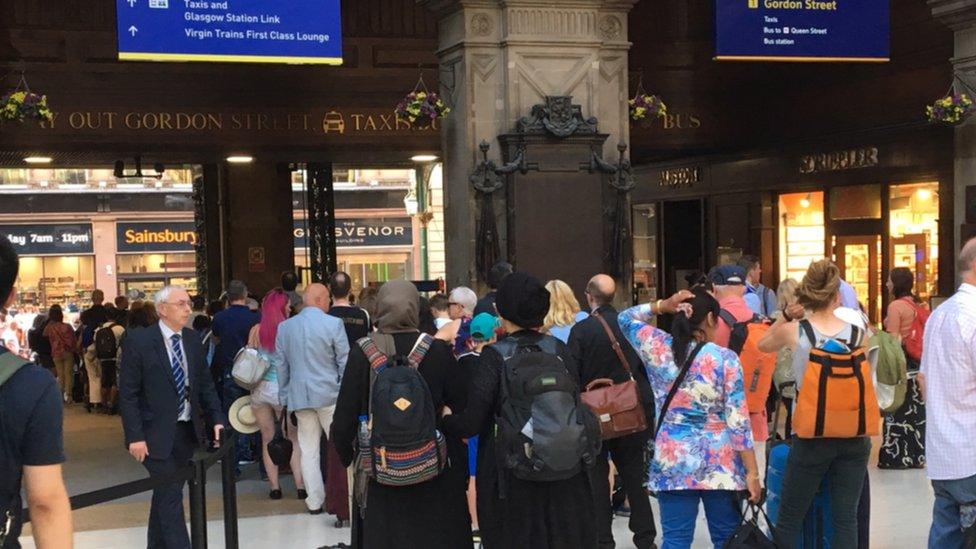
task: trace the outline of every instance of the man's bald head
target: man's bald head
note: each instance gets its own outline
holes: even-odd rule
[[[306,288],[303,299],[305,306],[318,308],[328,313],[331,296],[328,289],[325,285],[318,283],[313,283]]]
[[[616,285],[613,278],[605,274],[598,274],[592,278],[587,285],[586,293],[593,308],[611,304],[616,290]]]
[[[972,238],[965,243],[960,251],[958,268],[961,276],[964,281],[970,284],[976,284],[976,238]]]

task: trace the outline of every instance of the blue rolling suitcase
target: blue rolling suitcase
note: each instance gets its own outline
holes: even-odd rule
[[[829,549],[829,544],[833,531],[830,515],[830,499],[827,485],[824,482],[816,495],[804,521],[802,529],[795,546],[798,549]],[[781,442],[770,450],[768,458],[768,466],[766,482],[767,495],[766,502],[766,509],[769,519],[773,524],[777,523],[782,493],[783,479],[790,450],[790,444]]]
[[[783,480],[791,447],[788,440],[775,440],[779,416],[779,406],[773,415],[773,425],[767,445],[768,449],[766,479],[766,513],[773,525],[778,521],[778,517],[782,495]],[[828,549],[833,530],[830,514],[830,500],[828,487],[824,481],[818,491],[804,520],[803,526],[795,545],[796,549]],[[788,381],[777,388],[780,394],[787,388],[796,384]],[[787,415],[787,439],[789,436],[790,413]],[[784,402],[789,413],[790,402]]]

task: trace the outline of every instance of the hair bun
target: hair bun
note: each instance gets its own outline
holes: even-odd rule
[[[827,258],[811,263],[797,290],[800,305],[812,310],[821,310],[831,305],[840,288],[841,279],[839,267]]]

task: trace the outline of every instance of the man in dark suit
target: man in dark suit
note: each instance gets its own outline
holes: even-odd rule
[[[649,430],[605,441],[603,453],[589,472],[595,502],[600,548],[614,548],[610,494],[608,453],[619,474],[630,505],[629,525],[635,546],[639,549],[655,548],[656,529],[650,502],[644,486],[647,475],[644,454],[646,444],[653,431],[654,409],[654,396],[641,361],[622,333],[617,321],[618,311],[611,305],[616,290],[614,280],[609,276],[600,274],[592,278],[585,291],[591,316],[573,326],[567,343],[580,368],[580,386],[584,387],[595,379],[608,378],[618,384],[631,378],[614,349],[606,328],[600,322],[601,317],[620,346],[636,384],[647,419]]]
[[[187,465],[196,449],[204,442],[204,416],[213,426],[214,440],[218,440],[226,420],[205,361],[205,352],[198,334],[185,326],[191,311],[191,300],[186,291],[179,286],[167,286],[155,295],[156,310],[160,318],[159,324],[127,332],[122,352],[119,383],[120,397],[119,407],[123,422],[125,442],[131,455],[143,464],[152,476],[168,475]],[[154,490],[148,528],[148,548],[189,549],[190,545],[183,510],[183,483],[176,483]]]

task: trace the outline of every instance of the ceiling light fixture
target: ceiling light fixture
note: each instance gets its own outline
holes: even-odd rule
[[[41,156],[28,156],[23,159],[25,163],[34,164],[44,164],[51,163],[53,159],[51,157]]]
[[[926,188],[921,188],[917,190],[917,199],[925,201],[932,199],[932,191]]]
[[[417,155],[410,157],[413,162],[421,163],[432,162],[437,160],[439,156],[426,154],[420,154],[422,155]]]
[[[808,193],[805,197],[801,199],[799,203],[802,208],[809,208],[811,205],[811,193]]]
[[[227,162],[237,164],[241,164],[250,163],[254,160],[252,156],[244,155],[231,155],[226,158]]]

